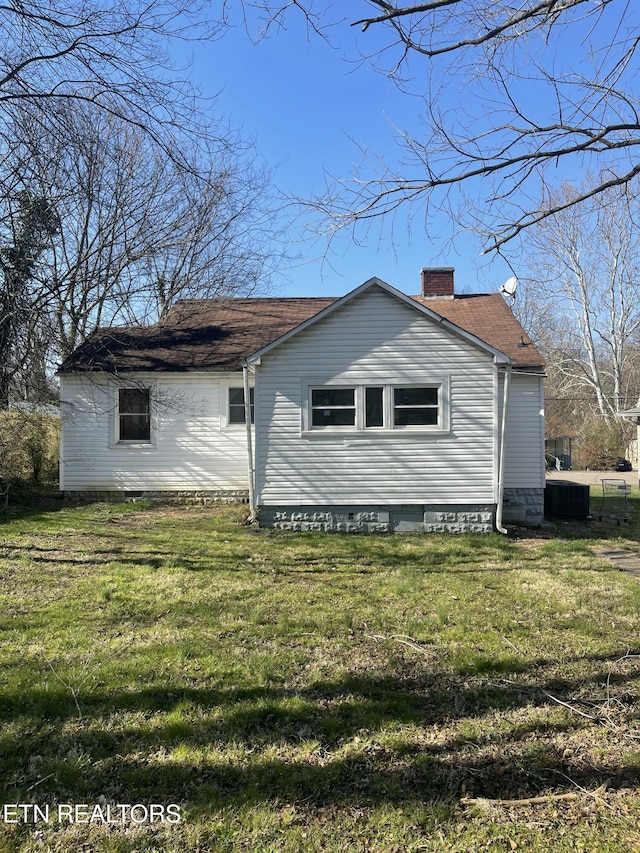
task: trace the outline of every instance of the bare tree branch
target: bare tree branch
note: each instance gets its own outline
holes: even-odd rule
[[[179,149],[175,137],[186,134],[206,136],[208,106],[180,71],[172,67],[169,57],[171,41],[215,38],[217,28],[206,18],[206,6],[203,2],[185,3],[168,0],[71,0],[63,5],[51,0],[36,3],[25,0],[19,3],[0,5],[0,107],[18,102],[45,104],[49,99],[66,99],[90,102],[121,119],[128,120],[147,132],[168,151]]]
[[[617,186],[599,194],[589,194],[590,182],[578,188],[568,184],[549,192],[545,205],[563,211],[529,229],[523,260],[531,271],[526,280],[526,297],[529,304],[535,303],[537,311],[536,332],[548,361],[548,387],[552,395],[573,397],[581,392],[585,400],[591,399],[600,416],[609,421],[620,411],[634,404],[640,391],[637,378],[638,336],[640,329],[640,245],[635,222],[638,213],[636,200]],[[579,205],[570,203],[576,198],[582,199]]]
[[[482,234],[486,252],[499,252],[518,235],[541,222],[614,187],[635,184],[639,174],[640,112],[635,78],[640,28],[629,0],[525,0],[516,4],[503,0],[439,0],[408,4],[392,0],[360,0],[361,13],[351,10],[351,26],[359,26],[364,35],[347,50],[348,58],[359,57],[409,94],[423,99],[423,124],[398,133],[398,165],[368,156],[354,175],[327,176],[327,191],[309,203],[325,220],[329,233],[405,211],[409,220],[423,216],[428,226],[432,212],[451,211],[460,225]],[[541,211],[539,201],[545,185],[590,171],[597,179],[588,192]],[[246,1],[242,4],[280,21],[291,5],[273,0]],[[328,17],[334,7],[328,7],[321,20],[323,33],[337,30],[341,22]],[[308,20],[318,27],[317,5],[311,0],[304,7]]]
[[[97,326],[154,323],[177,299],[267,292],[282,254],[278,247],[278,208],[270,194],[270,175],[256,161],[250,146],[232,132],[210,144],[205,156],[202,144],[183,145],[181,163],[175,161],[143,131],[90,105],[63,101],[50,104],[46,118],[33,104],[22,104],[13,117],[11,156],[0,164],[0,333],[0,350],[14,394],[28,395],[36,365],[24,355],[32,350],[42,364],[53,365],[79,345]],[[14,236],[22,199],[41,200],[56,222],[41,240],[36,230],[21,241]],[[21,300],[7,301],[17,290],[18,277],[3,269],[3,260],[26,255],[32,259],[19,279]],[[46,339],[27,319],[38,315],[49,333]],[[14,251],[2,247],[37,245],[39,252]],[[46,132],[52,122],[56,132]]]

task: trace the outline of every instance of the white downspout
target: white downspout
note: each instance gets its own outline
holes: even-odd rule
[[[503,525],[504,479],[507,426],[508,407],[511,379],[512,367],[510,364],[505,367],[503,393],[502,420],[501,424],[499,454],[498,481],[498,488],[496,512],[496,527],[497,531],[503,534],[507,534],[507,530]]]
[[[247,442],[248,477],[249,497],[249,506],[250,512],[249,523],[257,521],[257,515],[255,499],[255,471],[253,451],[251,416],[250,388],[249,379],[249,367],[246,363],[243,368],[244,403],[245,407],[245,419]]]

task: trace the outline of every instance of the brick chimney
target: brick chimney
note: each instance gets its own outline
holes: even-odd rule
[[[443,267],[441,268],[423,268],[421,271],[421,296],[425,298],[445,297],[454,298],[454,267]]]

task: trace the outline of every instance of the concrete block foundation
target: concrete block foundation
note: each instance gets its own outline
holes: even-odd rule
[[[503,506],[503,523],[529,527],[538,527],[544,522],[544,488],[519,488],[505,488]]]
[[[431,505],[425,504],[410,505],[277,506],[259,508],[260,526],[297,531],[317,530],[362,533],[422,532],[427,533],[486,533],[495,530],[495,505],[489,504]],[[237,502],[248,503],[248,490],[119,491],[113,490],[95,490],[91,491],[68,491],[63,494],[68,499],[82,501],[107,501],[118,502],[149,500],[172,504],[206,505],[223,502]],[[544,520],[544,489],[504,489],[503,520],[505,524],[534,527],[540,526]]]
[[[363,505],[345,505],[341,506],[317,506],[311,507],[289,506],[261,507],[259,517],[261,526],[300,532],[305,531],[368,533],[420,532],[487,533],[494,530],[495,505],[465,505],[445,506],[423,505],[379,506]]]

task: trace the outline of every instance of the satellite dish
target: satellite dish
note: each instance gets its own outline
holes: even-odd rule
[[[516,292],[518,284],[518,279],[515,277],[510,277],[500,288],[500,293],[510,297],[511,299],[515,299]]]

